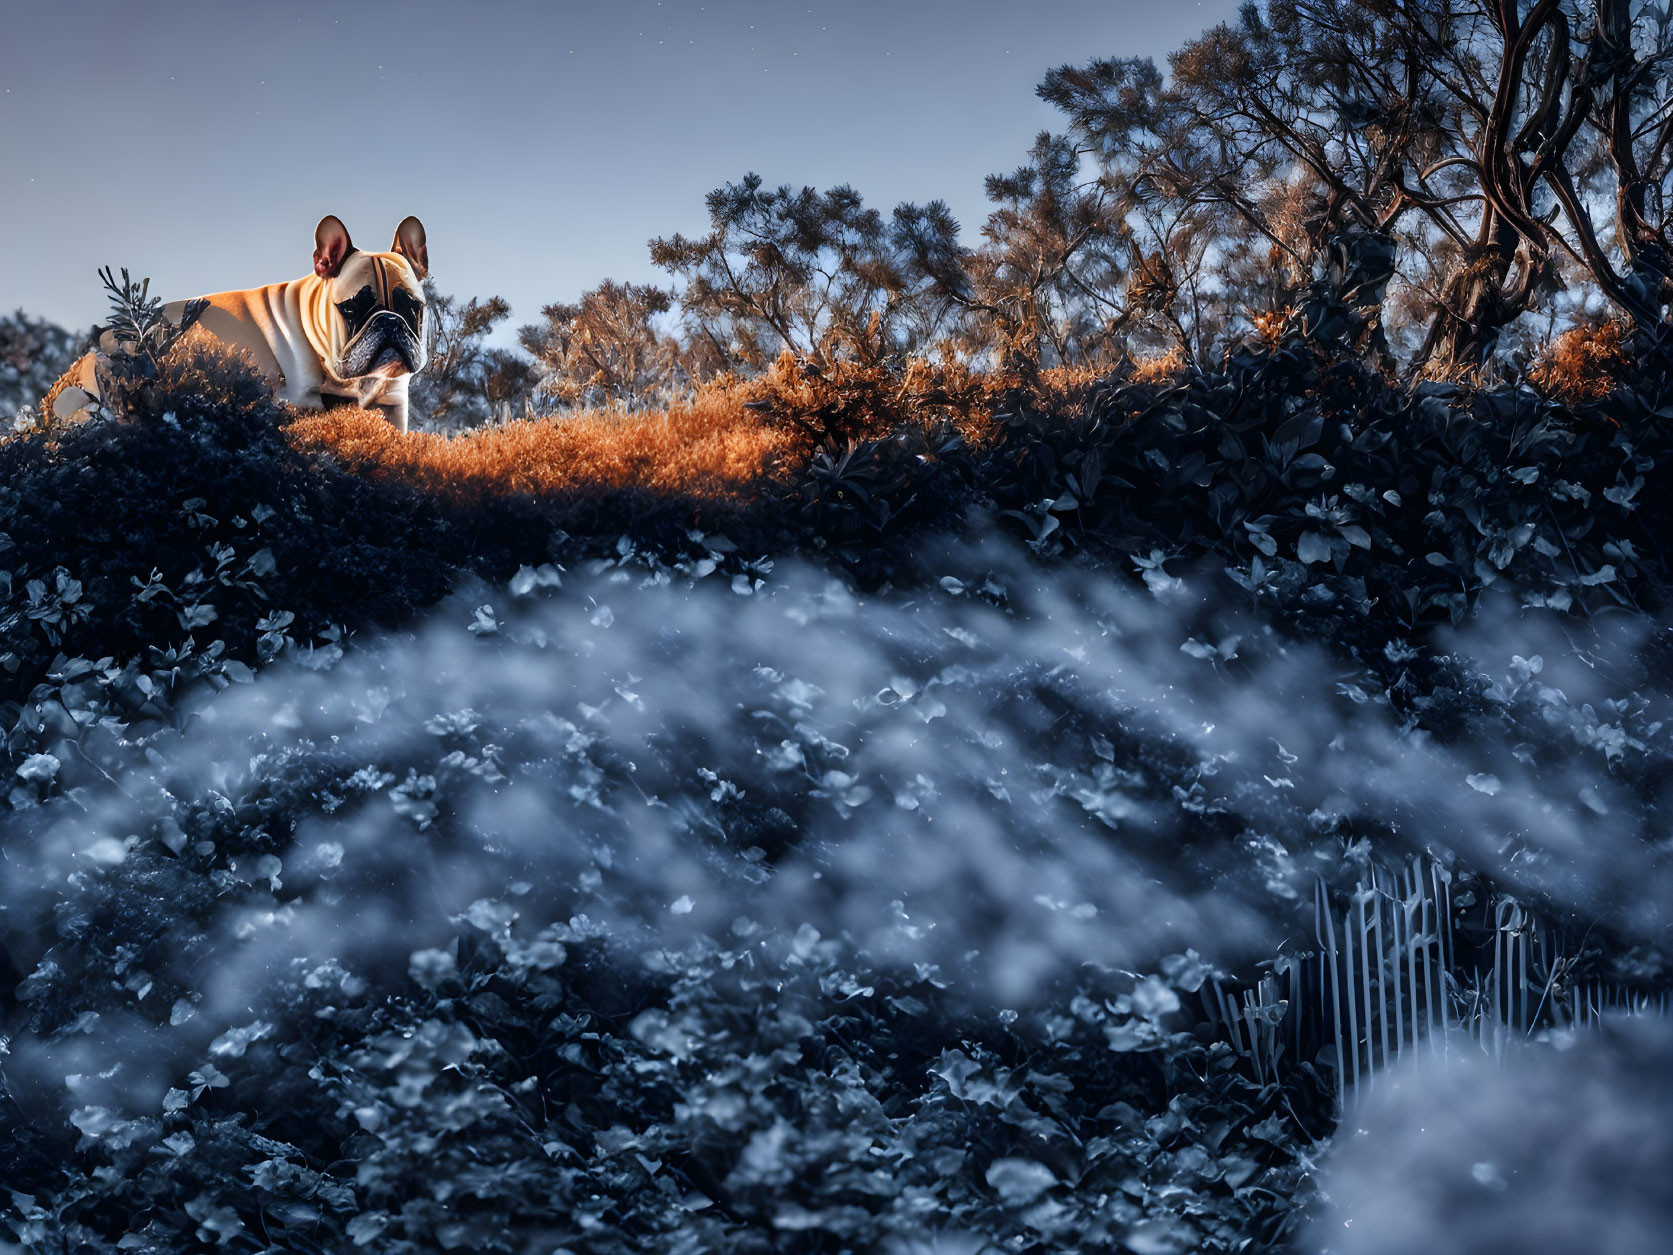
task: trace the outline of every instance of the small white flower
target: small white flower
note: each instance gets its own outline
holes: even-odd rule
[[[38,753],[28,756],[16,770],[16,774],[25,781],[48,782],[56,778],[61,766],[60,759],[49,753]]]

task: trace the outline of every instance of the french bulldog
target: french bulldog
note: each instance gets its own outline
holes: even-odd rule
[[[304,278],[164,305],[164,314],[178,326],[189,303],[200,307],[196,322],[220,340],[248,351],[264,374],[272,378],[278,398],[295,406],[318,409],[347,404],[379,409],[403,433],[408,429],[408,381],[427,364],[424,279],[428,273],[426,235],[420,220],[409,215],[397,227],[389,252],[357,251],[342,220],[329,214],[316,226],[313,273]],[[96,405],[100,398],[94,353],[75,363],[42,404],[51,421],[67,421]]]

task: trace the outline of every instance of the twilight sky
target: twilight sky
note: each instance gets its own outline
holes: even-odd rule
[[[360,247],[386,249],[396,222],[413,212],[426,223],[432,267],[441,290],[462,296],[503,294],[514,306],[503,344],[548,301],[572,300],[604,278],[665,281],[647,257],[651,237],[706,229],[705,193],[754,169],[770,184],[852,185],[885,213],[901,200],[947,200],[973,243],[986,213],[982,177],[1018,165],[1034,134],[1060,118],[1032,94],[1046,68],[1105,55],[1155,55],[1235,12],[1236,0],[559,0],[542,3],[324,2],[0,0],[0,196],[7,237],[0,254],[0,310],[24,309],[80,329],[104,317],[97,267],[124,264],[169,299],[299,277],[308,272],[314,222],[336,212]]]

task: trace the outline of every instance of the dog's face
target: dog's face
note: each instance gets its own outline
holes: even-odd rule
[[[416,217],[407,217],[397,229],[389,252],[367,253],[355,250],[340,219],[330,215],[317,226],[314,267],[327,289],[326,298],[315,306],[320,331],[327,347],[324,364],[329,374],[342,381],[369,376],[395,377],[418,372],[427,364],[424,279],[428,271],[424,228]]]

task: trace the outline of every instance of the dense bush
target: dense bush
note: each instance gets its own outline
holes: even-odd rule
[[[20,411],[33,408],[81,351],[81,338],[52,323],[18,312],[0,317],[0,430],[9,429]]]

